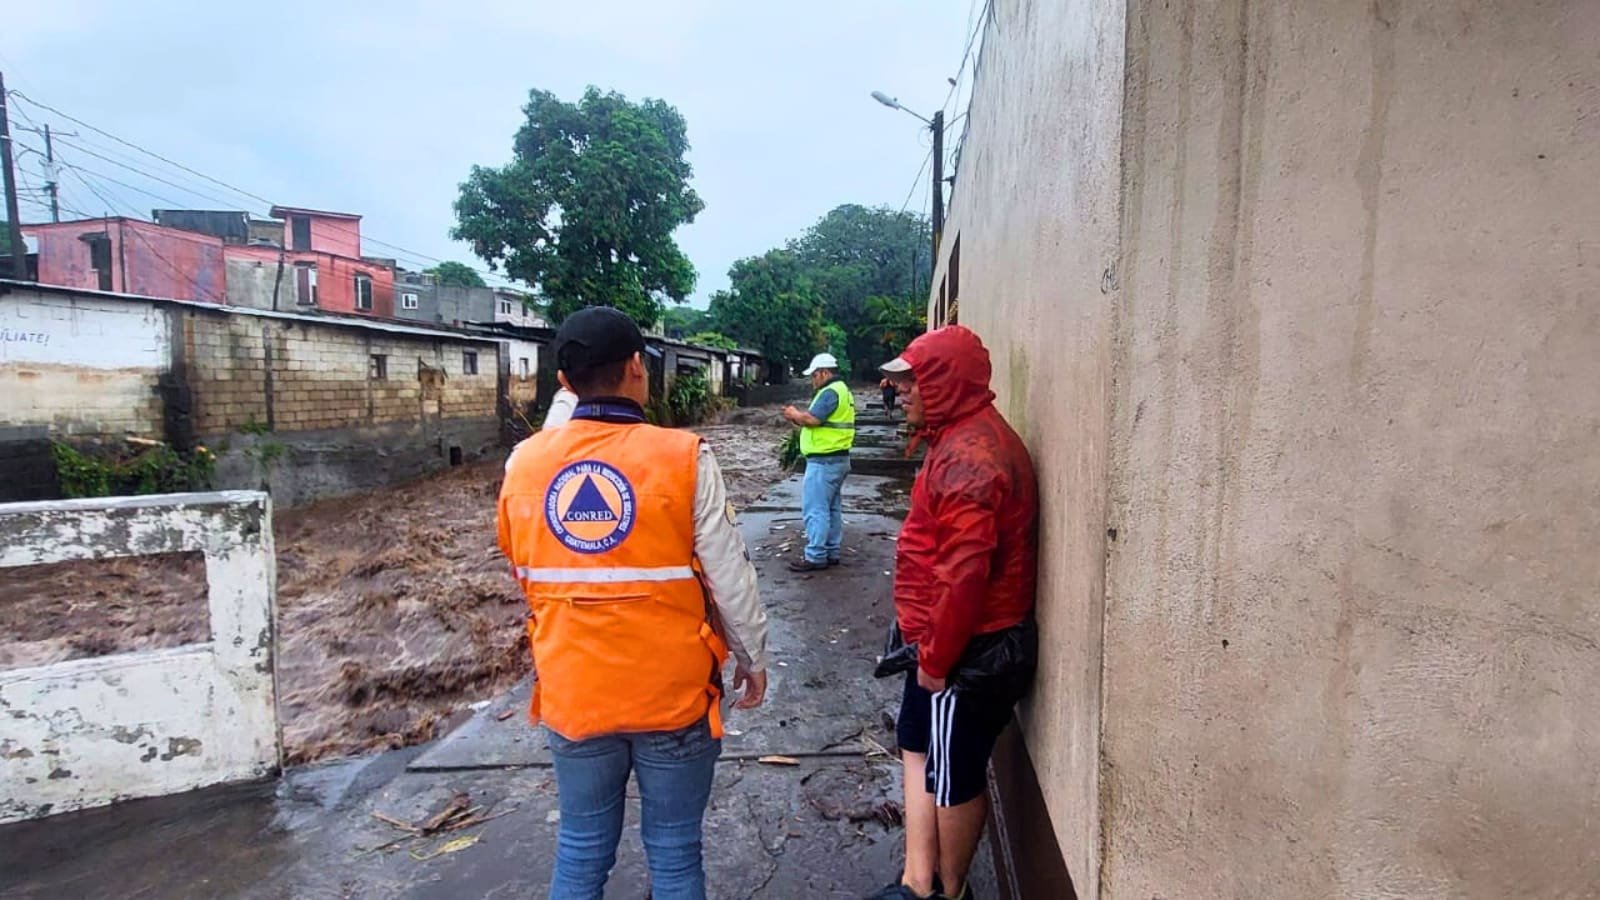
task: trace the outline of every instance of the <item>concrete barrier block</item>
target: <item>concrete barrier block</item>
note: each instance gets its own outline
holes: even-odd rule
[[[211,640],[183,647],[129,653],[0,672],[0,823],[272,775],[282,764],[274,675],[275,568],[269,497],[257,492],[210,493],[0,505],[0,568],[112,557],[198,551],[205,555]]]

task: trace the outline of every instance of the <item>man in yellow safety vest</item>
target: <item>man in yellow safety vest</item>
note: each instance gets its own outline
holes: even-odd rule
[[[843,533],[842,488],[850,469],[850,452],[854,444],[856,412],[854,396],[839,374],[839,363],[832,354],[824,353],[815,356],[805,373],[817,392],[808,409],[801,410],[791,405],[784,410],[784,418],[801,428],[800,447],[806,463],[802,494],[802,505],[807,541],[803,557],[790,562],[789,569],[799,572],[822,570],[840,564]]]

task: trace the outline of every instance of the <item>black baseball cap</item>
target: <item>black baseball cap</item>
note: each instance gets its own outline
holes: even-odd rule
[[[634,354],[642,352],[659,355],[653,348],[649,348],[639,327],[628,315],[615,308],[595,306],[578,310],[567,317],[558,328],[553,343],[558,369],[569,373],[580,372],[600,366],[626,360]]]

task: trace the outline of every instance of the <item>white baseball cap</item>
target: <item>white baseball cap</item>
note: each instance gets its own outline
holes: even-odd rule
[[[912,365],[901,356],[894,359],[880,366],[880,371],[886,374],[893,375],[906,373],[912,371]]]
[[[809,376],[822,369],[836,370],[840,367],[837,360],[831,353],[820,353],[813,357],[809,366],[803,373],[805,376]]]

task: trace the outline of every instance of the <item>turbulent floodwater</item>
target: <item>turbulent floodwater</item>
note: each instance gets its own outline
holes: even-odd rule
[[[423,742],[450,716],[514,683],[529,670],[524,602],[496,546],[494,518],[502,465],[494,461],[465,466],[403,486],[278,512],[274,525],[278,559],[278,683],[287,757],[290,764]],[[181,645],[206,640],[205,579],[198,555],[0,570],[0,669],[134,650]],[[775,408],[736,410],[721,424],[699,429],[717,454],[735,506],[749,505],[784,475],[777,467],[776,448],[788,430]]]

